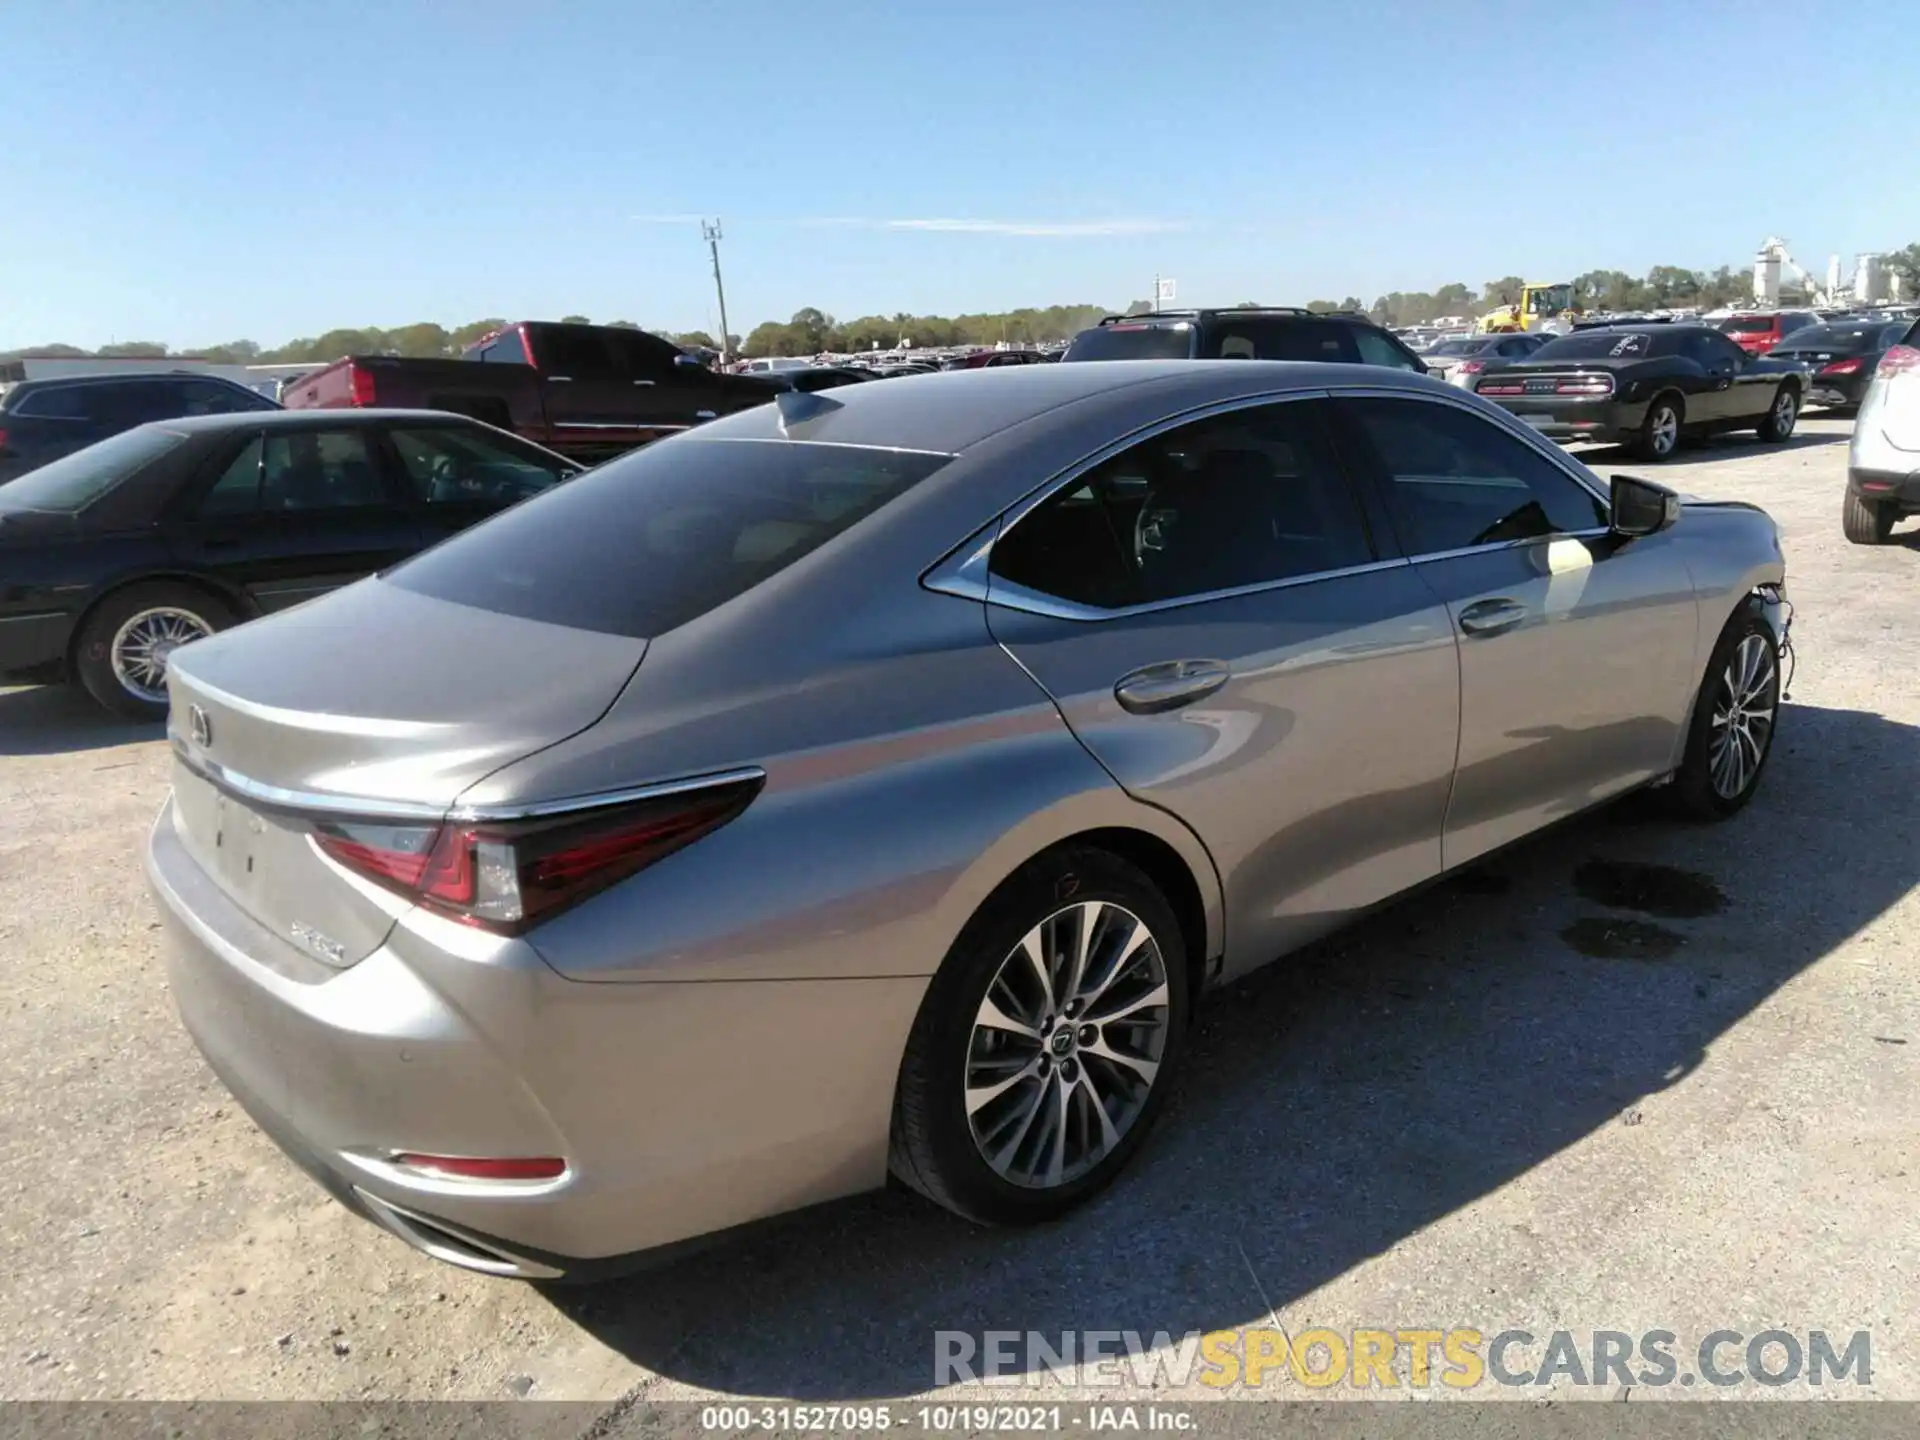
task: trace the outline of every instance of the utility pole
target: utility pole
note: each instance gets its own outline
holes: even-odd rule
[[[720,219],[716,217],[712,222],[701,221],[703,239],[709,244],[719,308],[721,333],[719,346],[722,366],[731,362],[730,342],[718,248],[719,241],[723,238]]]

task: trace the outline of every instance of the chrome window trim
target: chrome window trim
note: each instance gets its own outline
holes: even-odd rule
[[[816,439],[763,436],[704,435],[696,438],[703,444],[766,444],[788,446],[808,446],[930,456],[949,460],[957,458],[959,452],[914,447]]]
[[[369,819],[409,820],[435,824],[502,822],[552,817],[739,783],[765,780],[766,772],[758,766],[749,766],[671,781],[543,801],[479,806],[436,806],[404,801],[373,799],[287,788],[256,780],[195,752],[181,735],[170,730],[169,739],[178,761],[189,771],[235,797],[274,809]]]
[[[1335,569],[1111,609],[1102,609],[1048,596],[1004,581],[995,585],[989,602],[997,607],[1071,621],[1090,622],[1118,620],[1195,605],[1239,598],[1388,570],[1410,568],[1413,562],[1401,556]]]

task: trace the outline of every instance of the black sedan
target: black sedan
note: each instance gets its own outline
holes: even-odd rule
[[[362,410],[275,411],[146,423],[41,467],[0,487],[0,672],[12,680],[74,679],[110,710],[141,719],[165,715],[167,657],[179,646],[252,617],[284,609],[370,574],[580,471],[573,461],[475,420],[439,412]]]
[[[1797,364],[1747,354],[1720,332],[1702,325],[1651,324],[1586,329],[1552,340],[1524,361],[1491,362],[1473,388],[1546,436],[1561,443],[1593,442],[1626,444],[1644,459],[1663,460],[1672,454],[1682,435],[1754,428],[1768,442],[1782,442],[1792,435],[1806,391],[1806,376]]]
[[[1882,357],[1891,348],[1906,341],[1910,332],[1920,331],[1920,324],[1909,320],[1890,321],[1868,320],[1837,320],[1796,331],[1767,352],[1767,358],[1800,365],[1808,376],[1808,402],[1837,409],[1857,409]]]

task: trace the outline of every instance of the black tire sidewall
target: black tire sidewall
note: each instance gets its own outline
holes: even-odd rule
[[[215,633],[235,623],[231,609],[211,594],[188,585],[160,582],[135,585],[106,596],[87,617],[75,639],[73,671],[81,685],[97,703],[126,718],[145,721],[164,720],[168,707],[141,699],[125,689],[112,668],[111,648],[114,637],[127,620],[142,610],[171,606],[187,610],[203,619]]]
[[[986,1223],[1019,1224],[1052,1219],[1110,1185],[1147,1138],[1172,1089],[1185,1044],[1192,1001],[1185,943],[1173,910],[1152,882],[1135,866],[1105,851],[1069,848],[1039,857],[995,892],[953,946],[922,1003],[904,1061],[900,1103],[918,1105],[917,1160],[920,1169],[932,1168],[934,1184],[916,1186],[959,1213]],[[1143,1110],[1117,1146],[1090,1173],[1056,1189],[1040,1191],[1017,1186],[997,1175],[977,1149],[966,1112],[963,1079],[975,1014],[986,989],[1004,959],[1033,926],[1065,905],[1103,899],[1126,907],[1146,924],[1161,947],[1170,993],[1170,1024],[1159,1072]]]
[[[1757,792],[1774,749],[1780,722],[1781,676],[1778,638],[1766,619],[1750,604],[1744,605],[1723,630],[1712,653],[1691,715],[1685,757],[1674,783],[1674,795],[1684,812],[1704,820],[1726,819],[1746,806]],[[1766,640],[1774,665],[1774,722],[1756,770],[1742,794],[1731,799],[1721,796],[1712,785],[1710,751],[1713,708],[1717,694],[1734,651],[1745,638],[1756,633]]]
[[[1799,401],[1796,396],[1793,421],[1783,430],[1777,423],[1778,411],[1782,398],[1794,393],[1792,385],[1782,384],[1776,391],[1757,429],[1758,433],[1763,440],[1770,443],[1783,443],[1790,438],[1799,418]]]

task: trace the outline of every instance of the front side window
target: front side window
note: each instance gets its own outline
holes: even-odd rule
[[[1361,399],[1340,402],[1388,487],[1389,499],[1409,554],[1417,557],[1471,547],[1596,529],[1609,523],[1604,502],[1522,441],[1504,432],[1493,422],[1453,406],[1415,400]]]
[[[359,429],[271,434],[266,437],[261,472],[261,509],[267,513],[355,508],[382,505],[388,500],[367,442],[367,430]]]
[[[1355,326],[1352,332],[1353,341],[1362,363],[1389,367],[1412,371],[1418,368],[1418,362],[1380,332],[1369,328]]]
[[[990,570],[995,578],[1053,598],[1102,609],[1182,599],[1344,569],[1375,558],[1354,496],[1325,435],[1316,401],[1264,405],[1202,420],[1155,437],[1115,456],[1039,504],[994,545]]]
[[[254,514],[259,510],[264,438],[255,435],[223,470],[214,484],[201,499],[196,513],[203,518],[229,517]]]
[[[535,452],[523,452],[483,432],[461,428],[435,429],[413,428],[392,430],[391,439],[415,500],[431,505],[460,504],[500,508],[551,487],[570,469],[556,461],[545,461]]]

